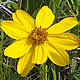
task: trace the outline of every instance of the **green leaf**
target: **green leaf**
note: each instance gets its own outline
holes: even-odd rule
[[[77,64],[77,60],[76,59],[72,59],[72,63],[71,72],[74,72]]]
[[[53,75],[53,80],[56,80],[56,74],[54,70],[53,71],[53,67],[52,69],[51,67]]]

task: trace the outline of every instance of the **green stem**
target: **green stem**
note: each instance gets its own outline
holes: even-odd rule
[[[10,80],[10,79],[11,67],[9,67],[8,70],[8,80]],[[11,65],[12,59],[9,60],[8,58],[9,62],[10,66]]]
[[[58,74],[58,80],[60,80],[60,71]]]
[[[19,0],[18,4],[18,8],[21,9],[22,1],[23,0]]]
[[[24,0],[22,1],[23,9],[27,11],[29,10],[29,5],[30,1],[28,0]]]
[[[43,71],[42,76],[42,80],[47,80],[47,65],[46,64],[42,64],[42,69]]]
[[[0,52],[0,79],[3,80],[3,72],[2,68],[3,60],[3,44],[4,34],[1,28],[1,39]]]
[[[29,10],[29,0],[27,0],[26,6],[26,10]]]
[[[68,5],[71,10],[73,16],[76,18],[75,14],[72,9],[72,7],[69,1],[67,0]]]
[[[52,69],[54,68],[51,68],[53,75],[53,80],[56,80],[56,74],[54,70]]]
[[[55,15],[56,12],[56,8],[60,9],[59,8],[61,7],[59,5],[61,2],[61,0],[59,4],[58,3],[57,5],[56,0],[52,0],[53,4],[54,2],[53,9]],[[65,10],[61,10],[61,11],[65,16],[69,16],[63,11]]]
[[[59,66],[55,66],[56,74],[56,80],[60,80],[60,73],[61,67]]]

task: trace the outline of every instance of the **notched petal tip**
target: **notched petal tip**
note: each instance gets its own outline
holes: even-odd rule
[[[67,17],[69,18],[63,18],[66,19],[70,19],[71,21],[75,21],[75,26],[80,23],[78,21],[76,18],[72,17]]]
[[[70,63],[70,59],[68,57],[66,63],[64,63],[60,65],[56,64],[59,66],[62,66],[63,67],[69,64]]]
[[[22,66],[22,68],[19,68],[18,64],[17,66],[17,71],[19,75],[20,73],[21,77],[24,77],[29,74],[30,71],[34,68],[35,64],[29,64],[29,66],[27,65],[28,66],[22,65],[25,66],[24,70]],[[30,67],[30,65],[31,65],[31,66]]]
[[[25,56],[20,57],[17,65],[17,72],[23,77],[25,77],[27,74],[28,76],[28,74],[34,67],[36,65],[32,63],[32,54],[31,54],[33,50],[31,48],[31,50],[24,55]]]
[[[69,60],[69,56],[67,52],[62,48],[59,47],[54,44],[54,46],[49,43],[45,46],[47,46],[49,53],[48,54],[48,58],[55,64],[59,66],[64,66],[68,65],[70,61]]]
[[[39,27],[41,26],[43,28],[48,28],[53,22],[55,18],[55,16],[50,8],[47,7],[49,6],[43,6],[39,11],[36,17],[36,26]]]
[[[15,13],[24,12],[23,10],[19,9],[15,11],[17,12]]]
[[[53,46],[54,44],[59,47],[61,47],[66,50],[71,50],[77,48],[79,45],[79,38],[75,35],[71,33],[65,32],[67,33],[58,34],[60,35],[55,35],[51,36],[49,35],[48,39]]]
[[[7,56],[7,54],[4,50],[4,55]]]
[[[57,65],[63,67],[67,65],[70,63],[69,55],[67,55],[68,57],[66,57],[66,60],[64,59],[63,60],[60,60],[62,63],[60,63],[59,64],[56,62],[53,63]],[[65,58],[63,57],[63,58]],[[66,61],[64,62],[64,61]],[[64,60],[64,61],[63,60]]]
[[[24,24],[25,30],[26,32],[30,32],[30,34],[33,29],[35,25],[35,22],[33,18],[32,19],[32,15],[31,17],[27,12],[20,9],[19,9],[17,10],[16,11],[13,15],[13,21],[18,22],[20,22],[23,26]]]
[[[63,33],[75,27],[78,23],[77,19],[73,17],[68,17],[63,19],[60,21],[60,22],[53,25],[48,29],[48,33],[51,34],[58,34]]]

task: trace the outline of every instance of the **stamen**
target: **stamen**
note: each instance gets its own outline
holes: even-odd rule
[[[30,36],[34,41],[39,43],[40,45],[42,43],[43,44],[46,40],[47,42],[47,38],[48,32],[45,31],[48,29],[44,28],[42,29],[41,27],[39,28],[36,27],[32,32]]]

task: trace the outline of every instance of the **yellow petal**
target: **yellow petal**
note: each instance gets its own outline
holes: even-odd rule
[[[61,33],[63,34],[55,35],[57,34],[53,35],[48,35],[48,39],[51,44],[54,45],[55,44],[57,46],[64,48],[66,50],[71,50],[77,48],[79,45],[79,38],[75,35],[71,33]]]
[[[32,55],[33,53],[32,52],[34,51],[30,50],[29,52],[24,55],[24,56],[19,59],[17,67],[17,71],[20,75],[21,74],[22,77],[25,77],[30,71],[31,70],[32,70],[35,65],[32,63]]]
[[[28,52],[31,47],[32,47],[32,43],[33,41],[29,39],[30,40],[24,39],[16,41],[9,46],[4,50],[4,55],[12,58],[18,58],[22,56],[27,52]]]
[[[30,34],[26,32],[25,29],[25,28],[22,24],[11,21],[2,21],[1,23],[1,27],[6,34],[12,38],[17,39],[27,38],[29,35]]]
[[[26,12],[22,10],[15,10],[17,11],[13,14],[12,18],[13,16],[13,21],[19,22],[23,24],[24,24],[25,28],[26,26],[26,31],[29,32],[31,32],[33,30],[34,24],[34,19]]]
[[[40,45],[38,44],[34,47],[34,51],[32,59],[32,63],[37,64],[43,64],[47,59],[47,50],[45,46],[45,44]]]
[[[59,34],[69,30],[76,26],[78,23],[78,21],[73,17],[67,17],[69,18],[65,18],[59,22],[60,23],[55,24],[48,29],[48,33],[51,34]]]
[[[51,9],[48,8],[48,6],[43,6],[38,13],[36,17],[36,25],[37,27],[48,28],[53,22],[55,17],[51,10]]]
[[[17,17],[16,13],[13,13],[12,17],[14,22],[16,22],[21,23],[19,19]]]
[[[69,56],[65,50],[59,47],[54,45],[53,47],[51,44],[46,44],[46,46],[49,52],[48,55],[49,59],[55,64],[59,66],[65,66],[69,64]]]

